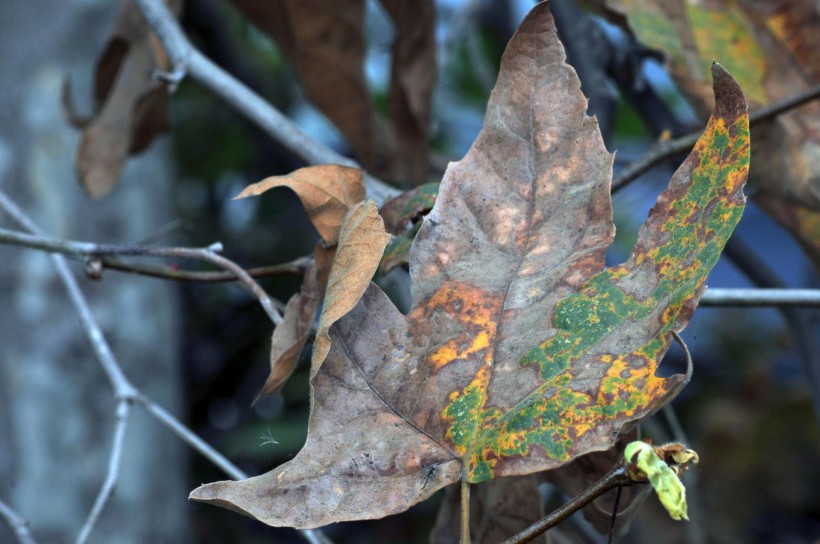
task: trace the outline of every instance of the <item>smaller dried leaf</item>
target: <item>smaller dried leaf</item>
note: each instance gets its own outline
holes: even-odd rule
[[[391,233],[396,234],[403,230],[409,223],[414,221],[427,212],[432,208],[438,195],[439,183],[428,183],[401,194],[387,201],[380,209],[380,213],[384,220],[386,230]]]
[[[388,107],[392,124],[399,148],[400,161],[397,181],[404,185],[417,185],[427,180],[429,159],[428,139],[431,97],[436,75],[435,5],[432,0],[408,2],[401,0],[380,0],[392,20],[396,34],[392,48],[391,79],[388,98]]]
[[[379,270],[382,275],[387,274],[395,268],[409,263],[409,252],[412,246],[413,239],[409,236],[393,236],[384,253],[381,261]]]
[[[330,326],[347,313],[357,304],[377,269],[385,248],[391,236],[385,231],[383,221],[373,201],[365,201],[352,208],[346,217],[339,236],[339,243],[330,273],[314,349],[311,375],[315,374],[327,355],[331,343],[328,333]]]
[[[372,173],[388,179],[392,179],[391,169],[400,157],[396,152],[393,134],[378,113],[369,92],[364,67],[367,50],[364,32],[365,4],[364,0],[314,0],[307,2],[232,0],[251,22],[275,41],[295,73],[307,97],[340,131],[347,139],[360,162]]]
[[[271,369],[268,377],[261,391],[253,402],[253,405],[262,397],[280,392],[282,388],[295,370],[302,350],[309,336],[314,316],[320,300],[315,266],[306,271],[301,293],[293,296],[289,301],[285,309],[282,322],[275,329],[272,337],[271,354]]]
[[[349,210],[364,199],[365,194],[362,170],[338,165],[322,165],[302,168],[284,176],[272,176],[246,187],[235,199],[257,196],[275,187],[287,187],[294,191],[300,199],[310,219],[326,244],[336,244],[345,216]]]
[[[82,120],[73,114],[71,106],[66,104],[66,110],[75,126],[81,126],[84,130],[76,159],[76,165],[81,183],[91,197],[101,197],[108,193],[115,185],[127,156],[144,150],[157,135],[167,129],[170,124],[168,95],[165,84],[153,77],[153,70],[157,67],[167,68],[167,58],[152,40],[150,30],[135,5],[128,2],[122,5],[111,37],[97,64],[95,82],[95,97],[98,109],[90,120]],[[169,0],[167,4],[177,15],[181,6],[181,0]],[[70,93],[64,90],[64,102],[67,102]]]

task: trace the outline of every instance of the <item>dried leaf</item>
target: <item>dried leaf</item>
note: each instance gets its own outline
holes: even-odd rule
[[[387,274],[395,268],[409,263],[409,254],[413,241],[412,237],[403,235],[392,237],[382,257],[379,270],[382,275]]]
[[[392,164],[396,157],[394,137],[377,112],[369,92],[364,71],[364,63],[366,51],[363,32],[364,22],[364,0],[314,0],[310,2],[282,0],[263,2],[251,0],[233,0],[234,4],[256,25],[275,40],[294,70],[309,100],[333,122],[345,136],[362,164],[376,175],[390,179]]]
[[[312,375],[318,370],[326,356],[331,342],[328,333],[331,326],[354,307],[366,289],[375,273],[390,237],[385,231],[383,221],[373,201],[364,201],[353,207],[346,216],[339,237],[339,243],[330,272],[315,343],[312,364]]]
[[[416,186],[427,180],[429,159],[428,139],[432,90],[435,82],[436,71],[435,10],[433,0],[418,0],[411,2],[403,0],[380,0],[392,20],[396,34],[392,47],[391,78],[388,99],[390,118],[398,144],[402,171],[392,178],[403,186]]]
[[[294,191],[300,199],[304,208],[313,224],[326,244],[336,244],[345,216],[350,209],[363,200],[365,194],[361,170],[337,165],[322,165],[302,168],[284,176],[272,176],[246,187],[235,199],[259,195],[275,187],[287,187]]]
[[[586,105],[575,73],[566,63],[547,4],[537,4],[508,45],[481,133],[467,156],[447,169],[436,204],[424,222],[411,251],[413,310],[403,316],[377,286],[371,284],[355,307],[330,328],[331,345],[324,363],[312,376],[312,410],[306,444],[295,458],[266,474],[238,482],[216,482],[193,490],[190,498],[238,510],[273,526],[314,527],[337,521],[380,517],[402,511],[462,477],[473,483],[556,468],[583,454],[610,448],[620,428],[656,410],[679,390],[684,376],[660,377],[654,374],[673,332],[685,326],[703,290],[705,279],[742,212],[749,155],[748,122],[743,95],[735,81],[719,66],[714,67],[717,108],[703,136],[651,211],[628,262],[603,271],[604,254],[613,237],[609,192],[612,156],[606,152],[595,120],[585,116]]]
[[[115,185],[127,156],[144,150],[156,136],[170,127],[169,98],[166,85],[152,76],[154,68],[168,69],[167,60],[135,5],[130,2],[123,2],[112,35],[97,65],[95,91],[97,110],[90,120],[79,120],[72,114],[75,124],[84,128],[76,159],[76,164],[81,184],[91,197],[101,197],[108,193]],[[173,13],[178,14],[181,8],[181,0],[166,0]],[[64,97],[69,96],[66,89]]]
[[[711,0],[703,2],[670,2],[655,0],[591,0],[592,4],[608,7],[627,18],[630,27],[642,42],[667,53],[673,78],[704,119],[708,116],[713,104],[708,68],[713,58],[719,60],[737,79],[753,106],[761,106],[787,98],[820,83],[820,51],[816,46],[817,29],[820,24],[820,4],[815,0],[764,0],[752,3],[739,3],[726,0]],[[820,102],[813,101],[772,121],[755,125],[752,130],[753,151],[749,182],[757,190],[753,194],[762,207],[796,236],[816,264],[820,262],[820,231],[807,227],[820,212]],[[796,221],[795,214],[803,218]]]
[[[254,405],[261,397],[280,392],[283,387],[294,371],[299,360],[300,355],[310,334],[314,316],[320,300],[320,293],[317,282],[315,266],[311,266],[305,273],[301,293],[291,297],[284,311],[283,320],[275,329],[272,336],[271,351],[271,370],[262,389],[253,402]]]
[[[409,223],[414,221],[433,207],[438,193],[439,183],[428,183],[394,197],[383,204],[379,212],[385,222],[385,228],[389,233],[399,234]]]

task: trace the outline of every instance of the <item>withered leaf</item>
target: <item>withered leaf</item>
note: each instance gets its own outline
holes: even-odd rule
[[[420,215],[429,211],[434,205],[438,193],[439,183],[428,183],[405,192],[389,200],[383,204],[379,211],[385,222],[385,228],[389,233],[398,234],[411,222],[417,219]]]
[[[133,2],[123,2],[111,37],[97,65],[95,87],[97,110],[91,120],[73,121],[84,130],[76,159],[76,164],[81,184],[91,197],[102,197],[116,185],[121,168],[128,156],[144,150],[157,135],[167,129],[170,124],[168,91],[165,83],[152,76],[155,68],[168,69],[166,56]],[[171,10],[177,16],[181,8],[181,0],[165,0]],[[76,118],[71,112],[68,117]]]
[[[419,185],[427,179],[429,158],[428,140],[430,116],[431,96],[436,74],[435,7],[432,0],[417,0],[410,2],[403,0],[380,0],[394,25],[396,35],[392,47],[391,77],[388,98],[391,125],[397,138],[401,172],[396,172],[395,180],[405,186]]]
[[[438,191],[439,183],[428,183],[401,194],[387,201],[380,209],[380,214],[385,222],[385,229],[394,234],[384,253],[380,267],[380,272],[385,275],[394,268],[409,263],[409,252],[414,238],[417,232],[418,220],[433,207]]]
[[[345,216],[349,210],[364,199],[365,191],[362,179],[363,174],[359,169],[336,165],[322,165],[302,168],[284,176],[272,176],[248,186],[235,199],[259,195],[275,187],[288,187],[296,193],[311,221],[326,244],[336,244]]]
[[[316,269],[315,265],[308,268],[305,273],[300,294],[293,295],[286,306],[283,316],[283,320],[274,330],[271,342],[271,352],[270,356],[271,368],[268,378],[253,403],[254,404],[262,397],[279,392],[293,373],[299,360],[300,355],[310,334],[314,316],[320,300],[320,293],[316,275]]]
[[[315,0],[310,2],[283,0],[260,2],[253,0],[231,0],[256,25],[275,40],[295,72],[309,100],[331,120],[345,136],[362,164],[374,174],[390,179],[390,168],[396,154],[394,136],[378,114],[368,89],[364,71],[364,62],[366,53],[364,32],[364,0]]]
[[[327,333],[331,326],[354,307],[368,286],[377,269],[383,253],[390,239],[390,235],[385,232],[383,221],[373,201],[364,201],[353,207],[346,216],[342,226],[337,251],[331,267],[324,298],[324,303],[317,332],[312,363],[312,375],[316,372],[326,357],[331,341]]]
[[[198,487],[189,497],[243,512],[273,526],[314,527],[337,521],[374,518],[401,512],[462,477],[472,483],[556,468],[583,454],[609,449],[622,426],[649,415],[677,392],[684,376],[659,377],[654,373],[674,331],[684,328],[704,288],[705,279],[742,212],[749,157],[748,119],[743,94],[733,79],[718,65],[713,66],[717,107],[704,135],[655,204],[627,263],[604,270],[604,254],[613,237],[609,191],[613,156],[606,152],[595,120],[585,116],[586,105],[575,73],[566,63],[547,4],[538,4],[526,18],[506,50],[498,80],[489,102],[483,130],[465,158],[447,169],[438,198],[414,242],[410,257],[413,309],[403,316],[377,286],[371,284],[357,305],[330,328],[331,347],[323,364],[312,376],[312,408],[306,444],[294,459],[265,474],[239,482],[218,482]]]
[[[365,4],[363,0],[315,0],[308,2],[285,0],[258,2],[251,0],[233,0],[234,4],[256,25],[275,40],[295,72],[310,101],[339,128],[366,169],[380,177],[407,186],[422,184],[427,178],[429,117],[432,88],[436,71],[433,0],[410,2],[382,2],[395,25],[390,87],[388,97],[389,121],[381,117],[371,96],[365,75],[366,44],[364,22]]]

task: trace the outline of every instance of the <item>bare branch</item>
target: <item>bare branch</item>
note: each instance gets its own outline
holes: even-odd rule
[[[242,268],[232,261],[218,254],[211,248],[196,249],[190,248],[146,248],[150,250],[147,254],[151,255],[189,258],[206,260],[213,264],[233,273],[242,284],[254,294],[273,323],[277,326],[283,321],[283,317],[275,307],[271,299],[260,285]]]
[[[174,267],[156,266],[138,263],[127,262],[114,258],[101,258],[99,262],[102,269],[108,269],[151,277],[173,280],[207,282],[218,282],[237,281],[236,276],[232,272],[185,270]],[[309,256],[304,256],[289,262],[281,264],[250,268],[245,270],[253,278],[268,277],[283,274],[302,274],[313,259]]]
[[[680,154],[687,152],[694,146],[702,131],[698,131],[673,140],[658,141],[640,158],[619,171],[614,177],[612,183],[612,192],[619,190],[652,168]],[[780,114],[800,106],[810,101],[820,97],[820,84],[803,92],[755,111],[749,115],[750,125],[752,125],[769,120]]]
[[[820,289],[792,289],[728,288],[724,289],[718,288],[709,288],[699,303],[703,306],[734,306],[738,307],[769,306],[812,307],[820,308]]]
[[[160,40],[174,68],[165,78],[177,83],[187,74],[212,91],[261,128],[274,139],[310,164],[337,164],[361,168],[358,163],[338,153],[307,135],[293,122],[272,105],[198,51],[185,36],[175,18],[161,0],[135,0],[146,21]],[[365,182],[369,197],[379,204],[400,192],[365,172]]]
[[[36,541],[30,531],[30,529],[27,521],[19,515],[9,506],[0,499],[0,517],[4,518],[16,536],[19,543],[22,544],[36,544]]]
[[[91,511],[76,540],[76,544],[86,544],[106,504],[113,493],[119,474],[125,438],[131,405],[129,399],[122,397],[118,399],[116,414],[117,416],[107,475]]]
[[[278,325],[282,321],[282,317],[265,291],[247,272],[234,262],[218,254],[217,250],[221,249],[221,245],[217,244],[204,248],[158,247],[92,243],[51,238],[39,234],[28,234],[0,228],[0,243],[4,242],[21,246],[81,257],[97,258],[108,255],[151,256],[185,258],[207,261],[228,271],[246,287],[258,300],[274,324]]]
[[[522,544],[532,540],[558,524],[603,494],[617,487],[631,485],[632,483],[627,471],[622,465],[618,464],[600,480],[573,498],[567,503],[532,525],[502,543],[505,544]]]

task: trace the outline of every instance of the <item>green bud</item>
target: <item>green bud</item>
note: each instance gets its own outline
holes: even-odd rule
[[[637,468],[637,473],[630,471],[630,475],[637,480],[648,480],[656,492],[660,501],[674,520],[688,520],[687,513],[687,506],[684,487],[677,474],[656,453],[653,447],[645,442],[635,441],[626,446],[624,455],[628,463],[634,463]]]

